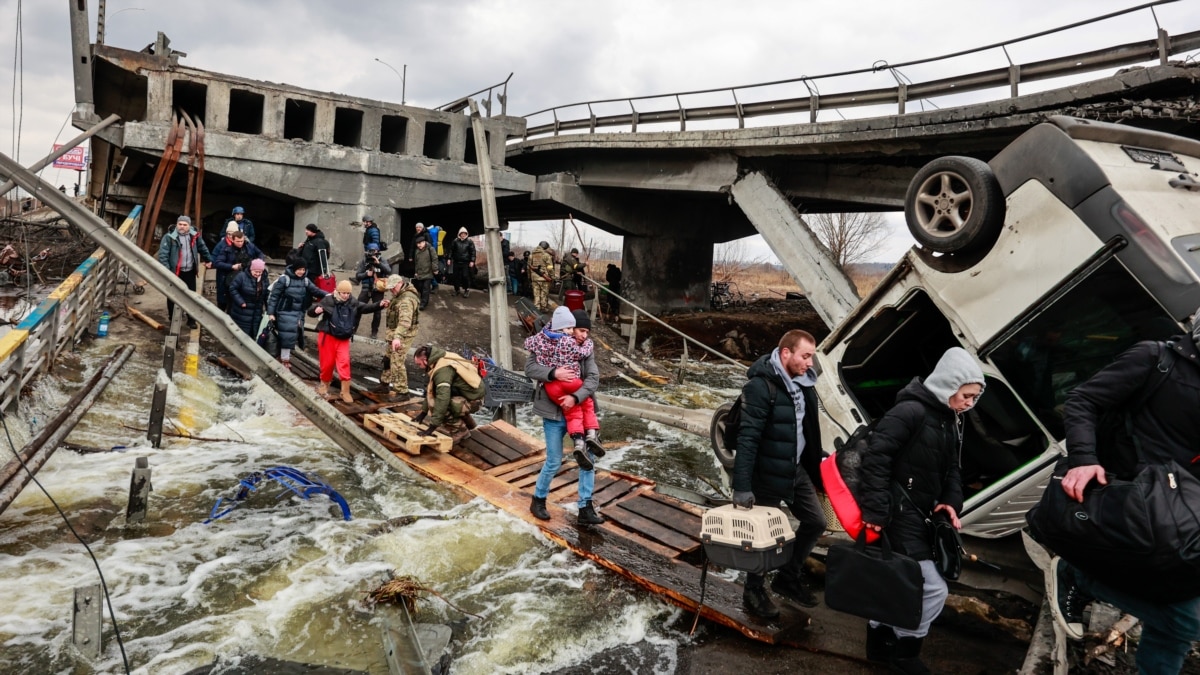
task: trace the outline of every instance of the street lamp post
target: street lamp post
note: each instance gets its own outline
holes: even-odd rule
[[[403,74],[395,69],[392,65],[378,58],[374,58],[374,60],[384,65],[390,69],[400,77],[402,82],[402,105],[406,104],[406,78],[407,64],[402,65],[404,71]]]

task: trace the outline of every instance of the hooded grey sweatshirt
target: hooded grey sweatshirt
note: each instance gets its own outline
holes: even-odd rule
[[[982,370],[971,354],[961,347],[954,347],[947,350],[936,365],[932,373],[924,380],[923,385],[940,401],[948,407],[950,398],[965,384],[976,383],[982,387],[986,386]]]
[[[778,347],[771,353],[770,361],[775,371],[784,382],[793,401],[796,415],[797,444],[795,460],[798,465],[806,443],[802,425],[806,406],[804,397],[800,390],[801,386],[811,387],[815,386],[817,379],[816,368],[810,368],[801,376],[793,377],[787,372],[781,362]]]

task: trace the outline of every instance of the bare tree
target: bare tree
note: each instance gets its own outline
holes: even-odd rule
[[[717,245],[714,249],[713,272],[713,281],[727,282],[733,279],[763,261],[749,258],[746,242],[744,238]]]
[[[836,264],[844,270],[851,264],[863,261],[878,249],[889,234],[887,223],[881,213],[818,213],[806,215],[805,220],[819,241],[826,246]]]

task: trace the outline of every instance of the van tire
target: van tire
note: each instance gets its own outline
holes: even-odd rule
[[[905,199],[905,216],[910,233],[921,247],[937,253],[968,253],[988,248],[994,243],[1002,228],[1005,212],[1004,196],[996,177],[987,163],[971,157],[947,156],[933,160],[920,169],[910,183]]]
[[[710,425],[710,441],[716,458],[720,464],[727,472],[732,473],[734,465],[734,450],[726,448],[724,442],[725,422],[732,407],[732,403],[726,403],[715,409]]]

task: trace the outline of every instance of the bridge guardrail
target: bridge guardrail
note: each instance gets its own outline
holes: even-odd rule
[[[102,248],[98,248],[67,277],[59,286],[10,332],[0,337],[0,410],[6,409],[19,398],[21,390],[42,368],[48,369],[60,353],[78,340],[91,324],[120,278],[123,266]],[[142,209],[140,205],[135,207],[118,231],[127,238],[135,235],[140,221]]]
[[[540,124],[527,124],[525,133],[519,140],[571,131],[594,133],[600,127],[629,127],[629,131],[636,132],[639,124],[678,122],[680,131],[686,131],[688,121],[736,119],[738,128],[745,128],[745,118],[810,112],[810,122],[816,122],[819,111],[895,103],[899,114],[906,113],[906,103],[1009,85],[1010,98],[1019,96],[1019,84],[1052,79],[1152,61],[1165,65],[1171,56],[1200,48],[1200,30],[1172,36],[1160,26],[1153,7],[1179,0],[1159,0],[1153,2],[1018,38],[958,52],[891,65],[881,61],[868,68],[747,85],[625,98],[604,99],[556,106],[525,115],[527,121],[549,114],[553,121]],[[1143,10],[1149,10],[1154,17],[1156,38],[1107,48],[1015,65],[1008,53],[1007,46],[1054,34]],[[979,72],[915,83],[901,72],[901,68],[946,60],[997,49],[1003,52],[1008,65]],[[883,72],[888,71],[897,82],[897,86],[826,94],[819,93],[819,81],[849,76]],[[739,92],[797,83],[806,87],[809,96],[749,102],[739,99]],[[732,102],[728,104],[686,107],[681,97],[729,93]],[[676,107],[637,111],[636,102],[669,98],[676,100]],[[630,109],[629,113],[596,116],[594,106],[624,102]],[[587,114],[560,119],[560,112],[585,107]]]

